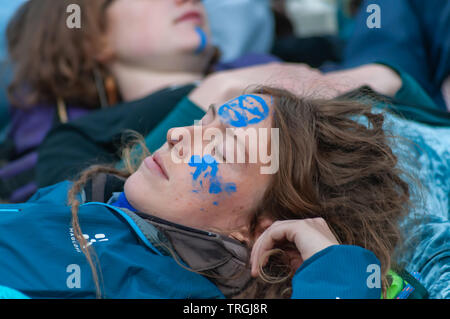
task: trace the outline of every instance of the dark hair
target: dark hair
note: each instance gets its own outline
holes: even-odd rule
[[[262,219],[281,220],[303,219],[320,217],[325,220],[341,244],[361,246],[373,252],[380,259],[384,293],[387,287],[387,272],[391,267],[394,250],[401,237],[398,225],[399,220],[409,211],[409,185],[400,177],[402,173],[397,164],[397,159],[390,147],[390,137],[383,128],[384,114],[372,112],[370,106],[353,100],[333,99],[329,100],[300,97],[281,89],[262,87],[256,92],[273,96],[274,107],[273,127],[280,129],[279,154],[280,169],[273,176],[265,195],[249,219],[250,236],[252,241],[256,240],[256,229]],[[266,267],[260,271],[261,276],[237,297],[256,298],[279,298],[289,296],[290,280],[296,269],[291,269],[288,253],[293,248],[289,246],[278,246]],[[82,245],[86,244],[78,224],[76,196],[90,177],[101,172],[117,173],[126,178],[133,172],[132,168],[122,172],[104,167],[96,167],[83,173],[81,179],[76,182],[69,194],[69,201],[72,205],[73,223],[76,236]],[[88,259],[92,261],[89,251],[85,250]]]

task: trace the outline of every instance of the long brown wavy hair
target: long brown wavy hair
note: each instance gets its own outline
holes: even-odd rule
[[[385,114],[371,111],[371,106],[361,102],[336,98],[331,100],[300,97],[281,89],[262,87],[255,92],[273,96],[274,106],[273,127],[280,129],[279,154],[280,169],[273,176],[265,195],[248,220],[251,242],[255,241],[257,227],[262,219],[283,220],[302,219],[320,217],[325,220],[341,244],[361,246],[373,252],[381,263],[383,290],[384,294],[388,285],[387,274],[393,263],[394,251],[401,237],[397,222],[410,210],[409,186],[402,178],[402,172],[390,147],[393,137],[383,129]],[[296,269],[292,269],[288,252],[295,248],[287,244],[274,250],[267,266],[260,269],[260,277],[252,282],[237,298],[288,298],[291,292],[290,281]],[[93,259],[93,254],[82,235],[77,215],[79,203],[77,195],[89,179],[100,172],[116,174],[126,178],[134,172],[139,162],[129,156],[133,153],[126,149],[126,169],[119,171],[111,167],[97,166],[82,173],[80,179],[75,182],[69,194],[69,202],[72,207],[73,227],[92,268],[97,283],[96,263]]]
[[[18,107],[26,107],[34,103],[44,101],[54,103],[58,97],[66,101],[79,103],[84,106],[94,108],[100,105],[94,74],[95,69],[103,78],[108,75],[106,68],[97,62],[95,57],[105,45],[107,25],[105,9],[110,0],[29,0],[22,5],[10,22],[7,29],[7,35],[9,54],[14,66],[14,77],[9,89],[9,96],[14,105]],[[80,6],[82,28],[69,29],[65,23],[69,15],[66,11],[69,4],[76,4]]]

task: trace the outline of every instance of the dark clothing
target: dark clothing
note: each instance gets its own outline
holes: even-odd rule
[[[45,103],[40,103],[29,109],[10,108],[11,122],[8,131],[7,138],[0,145],[0,159],[8,163],[0,168],[0,198],[5,199],[11,202],[20,202],[26,200],[30,196],[38,189],[34,179],[35,171],[38,155],[36,150],[50,129],[61,122],[57,115],[56,109],[53,105]],[[77,119],[88,113],[91,110],[74,105],[67,105],[67,116],[69,121]]]
[[[181,87],[165,89],[152,94],[145,98],[121,104],[113,108],[96,111],[70,123],[59,126],[52,130],[39,148],[39,158],[37,166],[36,179],[39,187],[49,186],[66,179],[73,178],[84,169],[94,164],[101,164],[117,162],[120,158],[119,150],[123,143],[125,130],[133,130],[145,136],[172,111],[179,101],[193,89],[195,85],[189,85]],[[63,157],[58,156],[63,153]]]

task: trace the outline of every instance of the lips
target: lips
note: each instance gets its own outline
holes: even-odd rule
[[[144,161],[144,163],[148,169],[152,171],[157,173],[166,179],[169,180],[168,174],[159,154],[156,153],[152,156],[147,157]]]
[[[196,11],[190,11],[188,12],[187,12],[175,20],[175,23],[178,23],[191,20],[197,22],[197,24],[202,24],[203,22],[203,16],[200,12]]]

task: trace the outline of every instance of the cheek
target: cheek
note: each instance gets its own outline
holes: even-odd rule
[[[145,7],[138,7],[125,9],[121,12],[112,12],[109,21],[109,36],[117,55],[123,57],[148,55],[158,50],[165,41],[169,27],[167,18],[160,14],[154,14],[162,11],[157,8],[149,8]]]
[[[138,170],[137,172],[130,176],[127,180],[124,187],[124,191],[128,200],[133,207],[139,210],[143,211],[145,207],[149,206],[149,196],[151,198],[152,191],[147,187],[144,179]]]
[[[222,174],[227,172],[223,168],[224,166],[216,162],[216,160],[210,155],[206,155],[202,158],[199,156],[192,156],[189,162],[191,182],[191,192],[200,198],[205,201],[205,205],[208,206],[210,202],[215,206],[219,206],[220,202],[230,197],[237,192],[237,184],[228,177],[230,176],[224,177]]]
[[[191,184],[187,179],[183,180],[178,178],[172,180],[172,183],[168,184],[159,182],[158,179],[154,179],[145,172],[143,168],[141,168],[128,178],[125,184],[124,188],[127,198],[131,205],[139,211],[169,219],[176,222],[183,223],[179,218],[186,212],[198,211],[201,204],[198,198],[191,195]]]
[[[156,53],[162,48],[157,43],[164,43],[163,38],[160,33],[156,33],[152,31],[136,30],[131,26],[126,28],[130,30],[128,31],[123,30],[115,35],[113,40],[114,44],[114,49],[117,55],[118,56],[123,58],[138,57],[146,57]]]
[[[239,205],[239,208],[242,209],[242,207],[247,211],[251,211],[257,207],[262,200],[266,190],[270,182],[270,175],[260,175],[258,171],[253,174],[249,174],[244,177],[239,181],[236,201]]]

